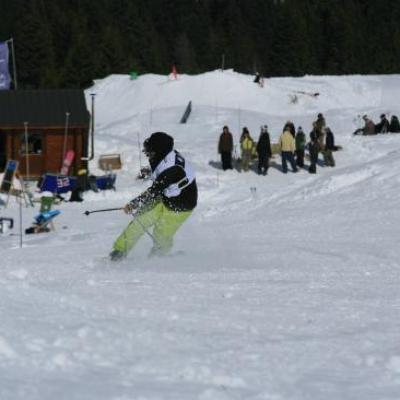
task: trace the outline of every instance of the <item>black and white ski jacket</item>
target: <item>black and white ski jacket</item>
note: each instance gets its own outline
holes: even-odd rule
[[[194,172],[189,163],[176,151],[172,150],[160,161],[153,171],[152,177],[153,183],[148,189],[136,198],[131,201],[133,207],[139,209],[146,208],[161,200],[167,208],[176,211],[189,211],[195,208],[197,204],[197,186]]]

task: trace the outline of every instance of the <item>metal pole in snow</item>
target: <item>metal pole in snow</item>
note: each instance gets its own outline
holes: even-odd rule
[[[89,157],[89,161],[93,160],[94,156],[94,132],[95,126],[94,128],[95,120],[95,114],[94,116],[95,110],[95,99],[96,93],[92,93],[90,94],[91,98],[91,156]]]
[[[26,180],[29,180],[30,175],[29,160],[29,151],[28,132],[28,122],[24,122],[24,126],[25,146],[26,167]]]
[[[19,212],[20,232],[20,248],[22,248],[23,244],[22,227],[22,198],[20,198],[19,201]],[[21,190],[23,190],[22,187]]]
[[[66,155],[67,149],[68,130],[69,126],[69,119],[70,113],[68,112],[66,112],[65,128],[64,137],[63,149],[62,156],[61,168],[63,167],[63,163]]]

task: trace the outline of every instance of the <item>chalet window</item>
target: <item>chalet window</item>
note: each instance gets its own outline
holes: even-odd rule
[[[42,134],[38,133],[28,133],[27,141],[28,147],[28,154],[40,154],[42,153],[43,143]],[[21,144],[20,153],[22,154],[26,154],[26,141],[25,134],[21,134]]]

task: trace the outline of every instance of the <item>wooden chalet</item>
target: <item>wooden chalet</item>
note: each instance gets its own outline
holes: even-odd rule
[[[7,160],[11,159],[19,161],[19,171],[22,176],[26,176],[29,171],[29,178],[37,178],[46,173],[59,173],[63,163],[65,151],[72,150],[76,153],[71,169],[71,174],[76,173],[81,167],[86,167],[87,163],[80,158],[88,156],[88,142],[90,119],[90,114],[87,109],[83,90],[68,89],[66,90],[30,90],[0,91],[0,173],[4,170]]]

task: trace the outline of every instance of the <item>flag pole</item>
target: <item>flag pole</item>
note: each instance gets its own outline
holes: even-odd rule
[[[13,38],[8,39],[6,42],[11,44],[11,49],[13,68],[13,75],[14,81],[13,79],[14,85],[14,90],[16,90],[18,89],[17,76],[16,67],[15,54],[14,43]]]

